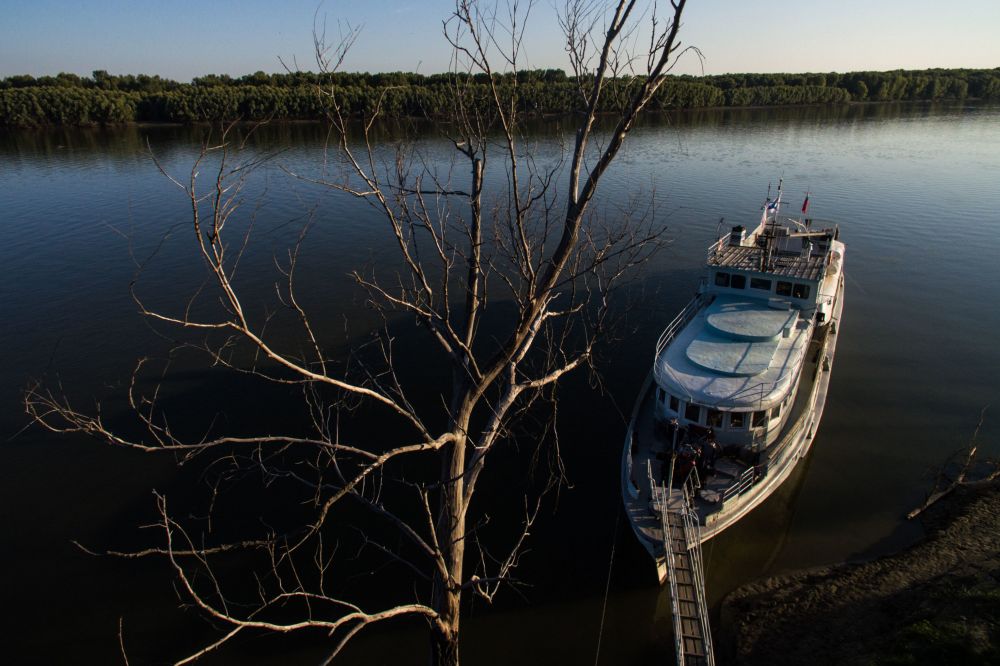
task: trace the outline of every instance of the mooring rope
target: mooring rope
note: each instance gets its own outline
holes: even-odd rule
[[[594,664],[597,666],[599,660],[608,599],[616,548],[617,536],[620,524],[620,519],[623,509],[619,508],[616,512],[615,528],[613,534],[612,545],[609,562],[600,623]]]

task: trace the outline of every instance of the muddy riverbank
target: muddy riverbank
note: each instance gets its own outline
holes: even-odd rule
[[[962,488],[921,515],[927,535],[921,542],[901,552],[872,561],[810,570],[753,582],[734,591],[723,603],[719,633],[720,663],[755,664],[1000,664],[1000,482],[983,486]]]

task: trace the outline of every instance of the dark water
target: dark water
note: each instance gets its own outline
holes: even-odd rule
[[[490,609],[477,604],[465,626],[465,663],[593,663],[600,633],[603,663],[632,663],[669,658],[669,605],[649,562],[619,517],[618,468],[623,419],[647,370],[658,331],[694,291],[704,253],[722,216],[728,224],[753,223],[768,183],[783,177],[793,207],[811,190],[810,214],[839,221],[848,250],[845,320],[824,419],[811,456],[784,488],[748,518],[705,547],[709,594],[715,600],[740,583],[768,574],[887,552],[920,536],[901,516],[921,499],[933,469],[967,442],[983,408],[989,406],[980,438],[990,453],[1000,449],[1000,108],[972,106],[873,106],[848,108],[708,112],[650,121],[637,129],[608,179],[599,206],[609,216],[639,192],[669,227],[672,245],[655,259],[644,278],[648,293],[635,335],[615,350],[606,371],[609,396],[573,391],[563,445],[572,486],[561,493],[526,559],[525,576],[536,585]],[[183,127],[0,134],[0,242],[3,378],[0,389],[3,464],[0,468],[0,590],[16,618],[3,647],[17,663],[104,662],[116,659],[120,616],[133,663],[168,660],[205,629],[193,612],[179,612],[164,562],[128,562],[88,557],[69,541],[110,548],[150,515],[151,489],[177,482],[170,462],[27,429],[18,402],[29,377],[59,379],[71,395],[114,405],[135,359],[165,344],[142,322],[128,293],[135,263],[159,249],[140,281],[140,291],[159,304],[174,304],[201,281],[180,226],[161,248],[161,236],[187,218],[184,196],[158,173],[148,156],[147,141],[169,172],[182,175],[193,161],[202,130]],[[352,267],[388,265],[394,256],[381,227],[361,203],[288,178],[280,167],[317,174],[322,168],[322,128],[288,124],[260,132],[254,147],[288,149],[253,181],[257,215],[255,245],[243,274],[246,293],[269,297],[274,279],[270,258],[293,241],[310,210],[317,211],[300,278],[321,325],[335,338],[347,319],[353,336],[375,325],[346,274]],[[404,626],[362,637],[347,663],[422,662],[424,643],[419,629]],[[216,658],[221,662],[254,657],[275,662],[316,655],[316,642],[262,638]],[[206,377],[186,373],[176,386],[229,409],[230,418],[266,419],[238,411],[241,395],[216,395]],[[564,136],[550,124],[538,129],[533,150],[541,161],[555,161]],[[448,167],[447,149],[430,135],[417,146],[442,173]],[[611,588],[601,634],[602,606],[612,552]]]

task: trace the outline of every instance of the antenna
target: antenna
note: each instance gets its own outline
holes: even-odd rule
[[[716,249],[715,254],[715,259],[718,259],[721,253],[721,243],[722,239],[721,234],[721,229],[724,223],[724,216],[720,218],[717,229],[716,238],[717,240],[715,246]]]

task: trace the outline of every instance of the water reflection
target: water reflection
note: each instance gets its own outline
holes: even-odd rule
[[[639,188],[651,198],[673,241],[644,276],[646,296],[634,313],[636,328],[605,365],[607,395],[596,395],[582,384],[567,385],[563,405],[565,448],[572,486],[540,527],[523,575],[534,582],[525,602],[512,596],[493,609],[474,607],[469,622],[468,663],[590,661],[595,653],[608,566],[614,557],[602,648],[605,663],[642,663],[669,653],[669,607],[644,552],[617,519],[619,447],[630,403],[648,369],[655,337],[696,286],[705,248],[723,216],[731,224],[754,219],[768,182],[783,176],[789,191],[811,189],[814,214],[838,220],[848,247],[846,312],[826,412],[807,464],[769,501],[705,548],[711,599],[758,575],[878,553],[917,536],[900,517],[920,499],[931,468],[969,438],[982,406],[1000,402],[1000,350],[992,343],[1000,326],[1000,188],[1000,109],[980,106],[887,104],[779,109],[698,110],[644,119],[610,176],[597,208],[610,215]],[[186,203],[148,160],[149,146],[173,174],[187,170],[208,127],[133,126],[128,128],[0,132],[0,210],[6,212],[0,258],[9,279],[0,282],[5,370],[0,399],[14,407],[26,378],[56,369],[66,385],[84,396],[119,393],[135,358],[162,342],[139,321],[127,290],[135,272],[131,254],[145,257],[186,214]],[[7,463],[0,471],[8,506],[24,507],[7,519],[8,532],[31,544],[11,546],[2,585],[12,600],[40,616],[75,617],[78,630],[62,644],[50,646],[47,628],[30,621],[16,635],[23,652],[117,656],[117,616],[137,617],[134,637],[162,649],[157,616],[173,607],[173,595],[161,569],[96,563],[65,546],[70,539],[107,544],[149,508],[149,486],[171,483],[170,466],[30,430],[7,444]],[[345,318],[357,334],[372,324],[346,273],[360,263],[386,267],[394,256],[379,226],[360,204],[287,178],[277,164],[255,181],[263,195],[255,254],[247,259],[246,288],[265,297],[272,292],[272,256],[288,244],[311,208],[318,214],[301,277],[330,337],[342,334]],[[258,151],[283,149],[279,166],[315,173],[321,169],[325,127],[301,122],[260,127],[251,140]],[[179,231],[160,252],[139,285],[152,298],[181,300],[201,280]],[[564,138],[559,120],[538,121],[529,142],[543,160],[557,161]],[[416,143],[445,170],[449,165],[447,145],[434,133],[423,133]],[[228,391],[196,376],[176,386],[194,398]],[[988,415],[980,440],[996,453],[1000,420]],[[18,431],[24,422],[14,408],[0,414],[5,433]],[[386,152],[409,125],[380,127]],[[423,647],[419,632],[402,628],[398,644]],[[54,600],[45,607],[35,598],[43,587]],[[174,635],[197,630],[188,618]],[[267,416],[267,407],[255,403],[254,416]],[[122,575],[141,577],[141,584],[125,584]],[[383,640],[377,633],[356,652]]]

